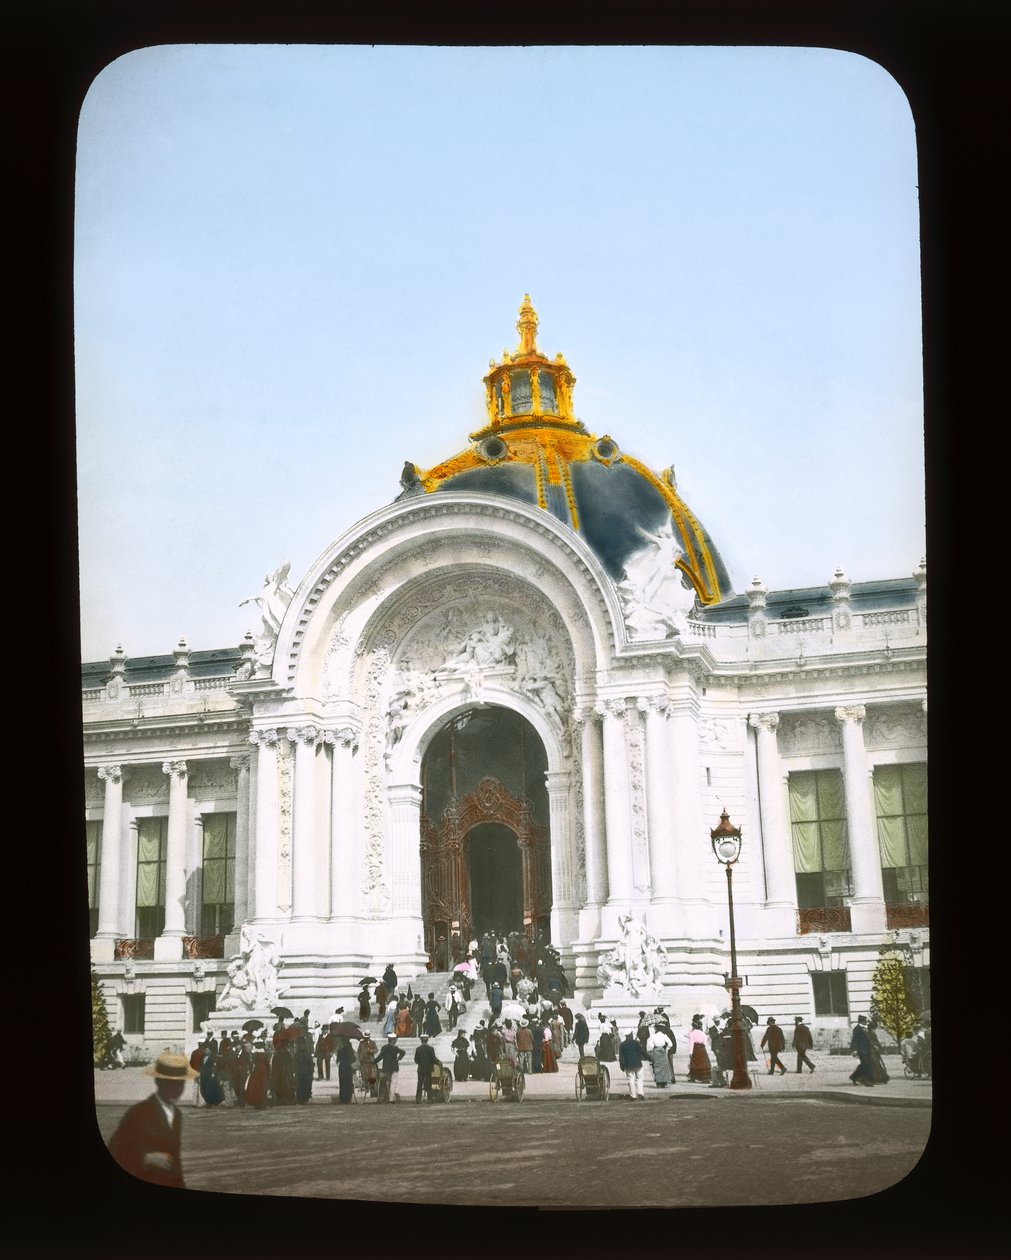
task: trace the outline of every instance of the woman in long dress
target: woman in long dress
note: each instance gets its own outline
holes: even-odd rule
[[[658,1027],[654,1027],[651,1034],[647,1040],[646,1049],[649,1056],[655,1083],[658,1088],[666,1088],[671,1082],[671,1076],[668,1055],[668,1050],[672,1044],[670,1038]]]
[[[215,1057],[208,1047],[203,1057],[199,1071],[200,1091],[205,1103],[211,1106],[220,1105],[223,1101],[224,1095],[217,1077],[215,1066]]]
[[[371,1007],[370,994],[368,986],[363,986],[359,996],[359,1017],[360,1021],[366,1021],[370,1019],[371,1013]]]
[[[414,1028],[410,1009],[405,998],[403,1004],[398,1006],[395,1024],[395,1030],[399,1038],[410,1037],[414,1035]]]
[[[294,1039],[294,1061],[295,1091],[296,1101],[300,1104],[307,1104],[311,1098],[314,1076],[314,1061],[310,1046],[305,1035],[301,1035]]]
[[[871,1060],[873,1073],[873,1081],[875,1085],[889,1083],[890,1077],[883,1060],[881,1046],[876,1033],[878,1022],[877,1017],[872,1017],[868,1025],[868,1034],[870,1045]]]
[[[439,1013],[439,1005],[435,998],[434,993],[430,993],[428,1001],[425,1006],[425,1012],[423,1030],[431,1039],[443,1032]]]
[[[338,1102],[343,1103],[349,1103],[353,1100],[354,1088],[354,1075],[355,1055],[347,1038],[341,1037],[337,1038],[338,1044],[335,1055],[338,1079]]]
[[[466,1081],[471,1071],[471,1062],[469,1054],[469,1041],[465,1032],[460,1030],[451,1044],[451,1048],[455,1051],[453,1074],[456,1081]]]
[[[259,1041],[254,1044],[252,1055],[252,1065],[245,1092],[246,1103],[257,1109],[266,1108],[268,1095],[268,1063],[264,1041]]]
[[[542,1036],[543,1038],[541,1050],[541,1071],[545,1073],[558,1071],[552,1032],[550,1025],[545,1025]]]
[[[709,1084],[712,1076],[711,1064],[706,1047],[706,1036],[703,1030],[701,1016],[697,1015],[692,1018],[692,1027],[688,1038],[690,1050],[688,1079],[693,1082]]]

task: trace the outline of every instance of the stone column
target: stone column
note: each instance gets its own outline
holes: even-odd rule
[[[844,759],[844,780],[850,862],[853,890],[851,901],[851,930],[856,933],[885,931],[886,916],[871,783],[862,726],[866,713],[863,704],[837,707],[834,714],[841,724]]]
[[[576,929],[575,902],[573,887],[574,866],[570,802],[571,774],[568,770],[545,773],[549,807],[552,890],[552,938],[558,942],[567,943],[573,939]]]
[[[605,798],[604,803],[607,863],[608,907],[621,907],[633,899],[631,839],[632,825],[628,756],[625,725],[625,699],[612,699],[595,706],[603,719],[602,741],[603,745]],[[613,914],[608,917],[608,929],[617,932],[617,916]]]
[[[201,936],[203,893],[204,820],[200,813],[194,817],[186,870],[188,877],[196,873],[196,879],[186,878],[187,894],[185,900],[186,911],[185,916],[187,928],[186,935]]]
[[[250,759],[247,754],[230,758],[230,767],[237,771],[236,848],[234,880],[235,884],[234,920],[236,927],[245,921],[249,912],[248,884],[250,865]]]
[[[650,696],[645,701],[646,780],[647,810],[652,899],[653,903],[673,901],[678,893],[678,878],[673,829],[674,811],[672,798],[673,768],[667,730],[669,703],[665,696]]]
[[[321,887],[316,860],[316,811],[317,805],[316,754],[320,733],[317,727],[308,724],[287,730],[287,737],[294,747],[294,770],[292,828],[292,920],[297,921],[318,918]]]
[[[122,802],[122,769],[120,764],[98,767],[98,777],[105,783],[104,808],[100,853],[99,920],[95,939],[92,943],[92,956],[95,961],[111,961],[114,955],[114,941],[120,934],[120,884],[123,855]]]
[[[421,806],[423,795],[421,786],[416,783],[390,786],[388,792],[391,822],[391,865],[392,915],[421,918],[420,826]]]
[[[780,719],[778,712],[757,712],[749,715],[749,724],[756,732],[761,842],[764,867],[766,919],[770,911],[776,918],[771,930],[781,933],[796,932],[796,879],[791,832],[785,807],[784,774],[778,750],[778,730]]]
[[[155,941],[155,960],[178,959],[182,957],[181,937],[185,934],[184,901],[186,884],[187,792],[187,765],[185,761],[165,761],[161,770],[169,777],[169,806],[167,835],[165,923],[162,934]]]
[[[587,941],[598,935],[600,922],[600,907],[606,903],[608,895],[606,840],[606,827],[604,813],[603,759],[600,715],[592,710],[577,710],[572,718],[581,724],[581,754],[582,798],[586,886],[586,901],[579,917],[579,937]]]
[[[324,740],[332,746],[331,782],[330,865],[331,917],[348,918],[355,916],[360,888],[357,836],[354,825],[354,757],[357,747],[357,733],[350,727],[345,727],[324,733]]]
[[[251,917],[258,922],[271,919],[277,915],[277,871],[279,832],[278,755],[278,733],[276,729],[253,730],[249,738],[252,745],[257,748],[255,824],[253,849],[255,856],[254,899]]]
[[[701,794],[702,775],[699,744],[698,709],[693,697],[683,697],[670,703],[667,737],[671,752],[671,793],[673,821],[674,868],[677,908],[664,917],[671,923],[670,934],[687,936],[696,940],[714,937],[718,930],[719,912],[711,899],[712,853],[708,838],[713,823],[702,817]]]

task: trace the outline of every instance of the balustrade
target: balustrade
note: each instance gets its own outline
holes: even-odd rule
[[[838,932],[850,932],[851,926],[850,907],[812,907],[798,909],[797,915],[798,925],[798,934]]]

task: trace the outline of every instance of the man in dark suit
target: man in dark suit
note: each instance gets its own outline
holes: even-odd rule
[[[181,1114],[176,1104],[188,1080],[194,1079],[197,1074],[190,1066],[187,1057],[165,1052],[145,1071],[155,1079],[156,1092],[127,1110],[109,1141],[109,1149],[117,1163],[134,1177],[154,1184],[184,1188],[184,1181],[180,1157],[181,1137]]]
[[[777,1024],[774,1017],[768,1017],[767,1022],[767,1029],[760,1043],[762,1048],[767,1048],[769,1053],[769,1066],[768,1075],[774,1075],[777,1066],[782,1074],[786,1074],[787,1069],[780,1059],[780,1054],[785,1048],[785,1036],[782,1030]]]
[[[414,1059],[417,1069],[417,1084],[415,1102],[420,1104],[423,1091],[427,1101],[431,1102],[432,1076],[432,1071],[437,1061],[437,1057],[433,1048],[429,1043],[429,1038],[427,1034],[422,1034],[420,1038],[421,1044],[416,1048]]]

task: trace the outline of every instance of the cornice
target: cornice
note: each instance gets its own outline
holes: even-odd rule
[[[133,742],[152,737],[240,733],[247,733],[250,728],[250,715],[230,715],[218,719],[202,714],[184,718],[174,717],[164,722],[152,717],[112,720],[84,725],[83,738],[86,743],[110,737]]]

